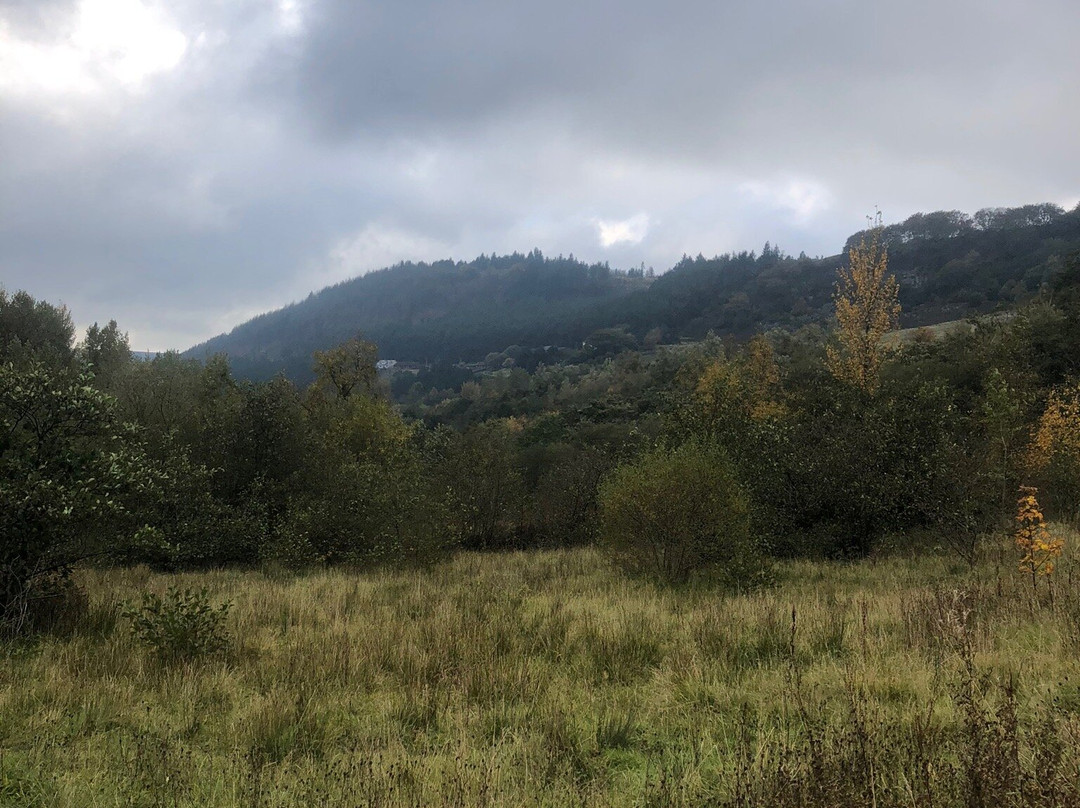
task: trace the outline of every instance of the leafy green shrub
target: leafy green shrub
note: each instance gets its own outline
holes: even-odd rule
[[[232,604],[227,601],[214,608],[209,605],[207,590],[169,588],[164,599],[153,593],[143,593],[140,605],[126,604],[120,615],[130,621],[132,632],[136,640],[164,662],[179,662],[223,653],[229,648],[229,639],[224,624]]]
[[[670,582],[683,582],[696,572],[713,565],[718,577],[731,586],[759,584],[769,565],[765,544],[751,541],[747,501],[725,455],[692,441],[674,450],[656,449],[616,469],[601,486],[602,541],[627,568]]]
[[[141,479],[141,454],[120,423],[113,399],[89,386],[91,378],[81,371],[51,367],[33,357],[18,365],[0,361],[0,629],[15,634],[35,626],[34,612],[47,601],[63,597],[68,574],[79,560],[108,551],[108,542],[125,520],[125,500]]]

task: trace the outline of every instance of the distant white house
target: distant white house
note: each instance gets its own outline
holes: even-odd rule
[[[386,359],[376,361],[376,370],[388,370],[394,368],[398,360]]]

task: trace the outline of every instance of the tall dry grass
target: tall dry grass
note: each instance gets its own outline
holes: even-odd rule
[[[889,558],[855,564],[793,563],[782,566],[776,587],[753,595],[731,597],[707,588],[665,589],[624,577],[589,550],[493,555],[466,554],[424,571],[219,572],[160,576],[144,568],[79,572],[90,608],[68,631],[0,648],[0,805],[46,806],[671,805],[881,806],[1080,805],[1080,601],[1069,560],[1058,569],[1053,602],[1017,573],[1010,549],[992,550],[973,570],[946,557]],[[235,603],[228,620],[233,646],[225,657],[168,666],[137,645],[118,615],[121,602],[171,586],[207,588],[213,599]]]

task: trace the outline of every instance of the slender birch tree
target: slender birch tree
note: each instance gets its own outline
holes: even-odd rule
[[[897,328],[900,309],[897,280],[888,271],[887,249],[882,242],[881,217],[879,213],[868,233],[849,253],[849,267],[839,269],[834,298],[838,328],[838,345],[827,347],[827,365],[834,376],[870,394],[876,391],[879,374],[886,352],[882,339],[886,333]]]

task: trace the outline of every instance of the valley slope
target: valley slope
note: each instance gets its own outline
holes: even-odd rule
[[[685,258],[655,279],[644,269],[624,271],[540,253],[482,256],[468,262],[403,263],[328,287],[297,303],[257,317],[184,353],[191,358],[227,353],[236,375],[258,379],[282,372],[299,383],[310,379],[311,354],[360,334],[378,344],[380,357],[426,363],[474,361],[509,347],[578,346],[598,331],[611,330],[627,344],[700,339],[710,331],[739,337],[776,327],[791,328],[830,321],[835,271],[845,263],[847,248],[865,234],[852,234],[842,254],[826,257],[789,256],[767,243],[762,251]],[[1080,206],[1068,212],[1054,205],[1033,205],[1010,209],[984,209],[971,216],[953,210],[916,215],[882,232],[889,249],[890,268],[900,280],[903,326],[930,324],[1014,306],[1038,293],[1070,253],[1080,249]]]

